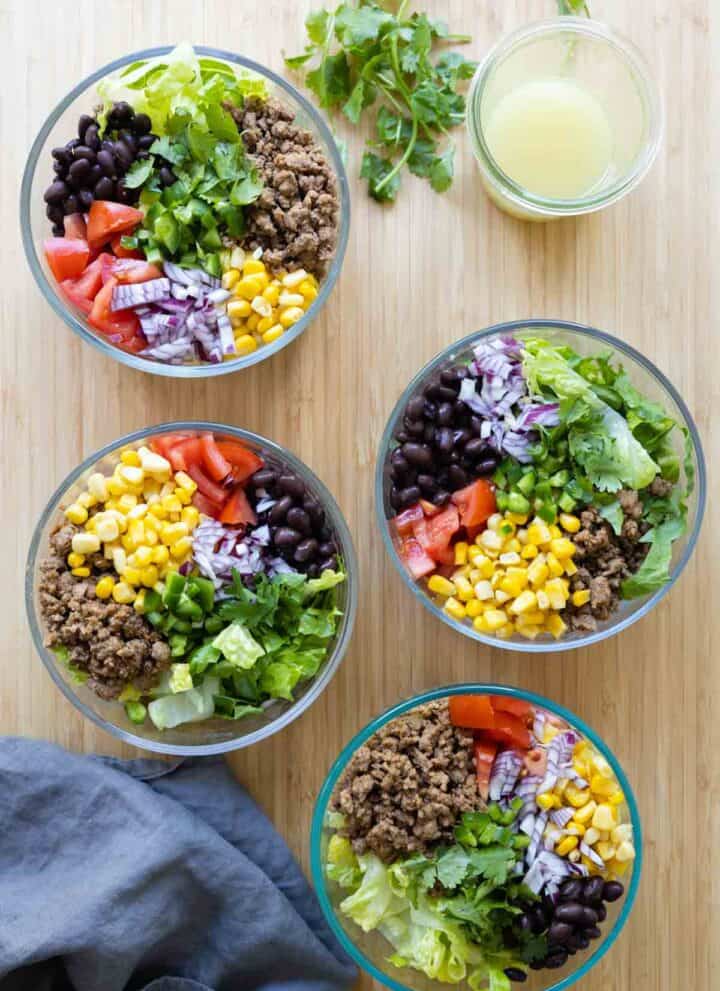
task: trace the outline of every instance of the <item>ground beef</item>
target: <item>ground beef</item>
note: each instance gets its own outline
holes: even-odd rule
[[[608,619],[619,605],[621,581],[638,571],[649,546],[638,541],[648,528],[642,520],[642,503],[636,491],[622,490],[617,494],[624,516],[621,534],[616,536],[611,526],[593,506],[581,512],[581,530],[572,537],[577,549],[574,560],[578,570],[570,579],[571,592],[590,589],[590,601],[580,608],[569,603],[562,615],[571,631],[591,632],[597,629],[597,623]]]
[[[40,610],[46,625],[46,647],[68,647],[70,663],[89,674],[87,685],[103,699],[116,698],[126,683],[132,681],[141,689],[152,687],[163,670],[170,666],[170,649],[148,622],[130,606],[96,598],[94,578],[83,579],[74,577],[68,569],[65,558],[77,527],[63,526],[49,538],[53,555],[41,563],[39,590]]]
[[[386,862],[414,852],[425,852],[438,841],[452,842],[454,825],[463,812],[478,809],[482,803],[477,789],[472,733],[452,726],[446,700],[430,703],[394,720],[371,738],[352,758],[334,793],[332,807],[345,816],[346,824],[340,832],[351,839],[356,852],[363,853],[370,849]]]
[[[324,275],[336,249],[338,202],[336,179],[330,163],[311,132],[294,125],[294,113],[278,101],[251,97],[241,109],[229,106],[247,149],[264,183],[264,188],[259,198],[246,212],[247,231],[242,246],[249,250],[262,248],[264,261],[273,272],[303,268],[318,277]]]

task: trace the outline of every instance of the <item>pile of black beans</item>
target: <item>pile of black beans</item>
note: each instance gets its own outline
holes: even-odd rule
[[[151,119],[145,114],[137,114],[129,104],[123,101],[114,104],[108,115],[105,130],[101,135],[97,118],[86,114],[80,115],[77,131],[77,137],[52,150],[55,178],[44,194],[47,215],[53,225],[53,234],[60,237],[64,233],[63,217],[77,212],[86,213],[94,200],[114,201],[131,205],[138,200],[139,190],[126,187],[122,180],[135,161],[149,157],[149,149],[158,138],[151,130]]]
[[[590,943],[601,936],[599,925],[606,919],[607,911],[604,903],[617,901],[624,893],[624,886],[619,881],[605,881],[599,876],[566,880],[561,886],[557,902],[545,895],[542,901],[518,918],[518,929],[537,935],[546,934],[548,947],[546,956],[529,964],[530,968],[536,970],[562,968],[570,956],[589,947]],[[510,980],[520,982],[526,981],[526,975],[521,969],[509,968],[504,972]]]
[[[397,446],[390,455],[391,486],[389,498],[393,510],[401,511],[423,498],[437,506],[446,505],[451,494],[480,477],[492,475],[497,466],[499,459],[496,453],[480,435],[482,422],[458,397],[461,380],[467,376],[467,368],[460,366],[445,369],[431,378],[421,392],[409,401],[404,414],[401,428],[396,435]]]
[[[250,486],[255,495],[255,504],[263,498],[263,492],[276,503],[270,509],[258,515],[258,524],[266,523],[269,527],[272,544],[277,553],[295,569],[307,574],[311,578],[317,577],[325,570],[338,568],[337,547],[331,530],[327,524],[325,511],[299,476],[285,469],[266,466],[250,478]]]

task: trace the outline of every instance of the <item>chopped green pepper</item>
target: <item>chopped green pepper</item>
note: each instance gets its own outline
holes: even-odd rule
[[[143,723],[147,715],[147,708],[143,703],[135,701],[133,702],[125,703],[125,709],[128,719],[135,724],[139,725]]]

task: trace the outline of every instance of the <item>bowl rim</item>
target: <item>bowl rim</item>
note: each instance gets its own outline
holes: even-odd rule
[[[376,516],[386,550],[407,587],[425,608],[455,631],[489,647],[528,653],[557,653],[567,650],[583,648],[602,641],[626,629],[649,613],[675,585],[694,551],[702,524],[706,505],[707,483],[705,460],[699,432],[685,403],[672,383],[653,363],[628,343],[608,333],[580,323],[549,318],[531,318],[497,323],[480,331],[476,331],[451,344],[433,357],[415,374],[392,409],[385,426],[378,451],[375,473],[375,504]],[[494,638],[456,621],[435,604],[420,585],[411,579],[397,553],[383,506],[383,485],[384,467],[392,436],[391,428],[396,416],[428,374],[451,356],[488,337],[502,333],[512,333],[542,328],[554,329],[578,334],[604,344],[644,368],[670,397],[679,409],[690,438],[697,463],[695,486],[697,501],[694,525],[681,556],[672,568],[669,582],[647,598],[637,610],[604,629],[576,639],[553,641],[525,641]]]
[[[665,131],[665,110],[657,80],[646,57],[636,44],[619,31],[602,21],[586,17],[561,15],[530,22],[501,37],[488,51],[478,65],[469,86],[466,125],[475,159],[490,183],[517,207],[550,217],[577,216],[597,211],[618,201],[639,185],[653,166],[662,143]],[[493,72],[505,58],[522,46],[557,32],[588,37],[614,48],[634,75],[636,85],[646,113],[646,141],[637,153],[630,169],[605,189],[568,199],[535,194],[509,176],[496,161],[487,144],[480,114],[485,89]]]
[[[339,208],[336,249],[328,272],[321,284],[318,296],[306,313],[276,341],[257,349],[253,353],[227,362],[184,365],[172,365],[147,359],[124,351],[93,333],[86,324],[65,305],[43,269],[33,238],[31,216],[31,197],[33,181],[46,140],[60,117],[73,102],[99,80],[133,62],[169,53],[175,46],[163,45],[130,53],[102,66],[83,79],[56,105],[42,125],[32,144],[23,173],[20,194],[20,223],[24,251],[34,279],[46,301],[71,330],[102,353],[129,367],[151,374],[183,379],[212,378],[250,367],[278,353],[299,337],[322,310],[340,275],[348,242],[351,218],[351,203],[347,174],[340,150],[329,126],[323,117],[307,98],[287,80],[261,64],[238,54],[209,46],[193,45],[195,54],[219,59],[260,75],[285,92],[307,115],[325,143],[338,186]]]
[[[324,915],[332,931],[347,954],[361,967],[382,984],[394,991],[413,991],[409,987],[379,970],[355,945],[339,922],[327,894],[321,849],[325,812],[333,790],[352,755],[375,733],[389,722],[406,712],[428,702],[457,694],[486,694],[503,695],[531,702],[566,720],[570,726],[579,730],[595,745],[611,766],[625,795],[633,828],[636,854],[631,878],[615,923],[594,951],[574,973],[547,987],[544,991],[562,991],[574,984],[594,967],[616,941],[629,916],[638,892],[643,864],[643,834],[636,798],[621,764],[607,745],[584,721],[563,706],[533,692],[511,686],[488,683],[462,683],[432,689],[398,703],[385,710],[351,738],[333,763],[320,790],[313,812],[310,843],[311,878]]]
[[[346,653],[351,639],[357,612],[358,596],[358,563],[349,527],[336,501],[325,485],[305,463],[285,448],[261,435],[245,429],[213,421],[192,420],[166,422],[134,431],[106,445],[88,457],[66,477],[53,493],[41,514],[33,532],[25,565],[25,606],[34,646],[51,678],[69,701],[97,726],[126,743],[151,752],[183,756],[210,756],[245,748],[264,739],[285,728],[314,703],[331,681]],[[159,432],[190,430],[212,431],[260,445],[312,484],[329,516],[341,543],[345,565],[347,590],[343,624],[337,636],[333,651],[303,696],[265,726],[243,737],[214,744],[187,746],[150,741],[107,721],[79,698],[68,683],[61,677],[44,644],[40,618],[35,609],[34,596],[34,581],[42,532],[58,510],[59,503],[67,489],[100,460],[124,446]]]

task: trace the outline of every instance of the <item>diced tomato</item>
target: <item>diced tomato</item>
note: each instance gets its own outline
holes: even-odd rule
[[[60,237],[54,237],[44,240],[44,248],[47,261],[52,272],[58,282],[79,277],[85,269],[89,259],[89,249],[86,241],[79,239]]]
[[[162,277],[162,271],[156,266],[144,260],[138,260],[130,258],[115,258],[112,263],[111,270],[118,283],[125,284],[131,284],[140,283]]]
[[[415,537],[431,558],[442,563],[452,563],[453,553],[450,544],[451,539],[457,532],[460,526],[458,513],[455,507],[451,506],[434,516],[417,521],[414,525],[413,532]]]
[[[115,202],[94,200],[90,208],[87,227],[87,236],[90,246],[100,247],[109,241],[113,235],[129,233],[143,220],[143,214],[140,210]]]
[[[88,299],[93,300],[99,291],[103,283],[102,272],[103,259],[106,254],[102,254],[90,263],[82,274],[76,281],[76,287],[78,291]]]
[[[417,540],[413,537],[406,537],[402,542],[399,549],[400,555],[406,566],[414,578],[418,579],[432,573],[436,568],[436,563],[430,558]]]
[[[207,476],[198,463],[188,463],[187,472],[196,483],[200,491],[219,506],[223,505],[227,497],[227,491],[222,486],[218,485]]]
[[[226,478],[230,474],[232,467],[230,463],[218,448],[212,433],[205,433],[200,438],[200,445],[203,468],[212,480],[217,481],[221,481]]]
[[[103,286],[95,297],[88,320],[91,325],[106,335],[116,338],[125,342],[139,334],[141,325],[137,315],[130,309],[111,311],[112,291],[116,284],[115,278],[111,278]]]
[[[525,722],[529,716],[534,714],[534,708],[531,703],[521,699],[502,695],[504,696],[491,696],[491,702],[495,711],[507,712],[517,717]]]
[[[264,462],[259,456],[239,442],[232,440],[218,440],[216,444],[223,457],[232,465],[234,480],[239,483],[244,482],[264,466]]]
[[[169,449],[186,439],[190,435],[182,433],[166,433],[168,434],[158,435],[152,438],[150,442],[151,449],[157,453],[167,458]]]
[[[497,751],[497,746],[494,742],[477,739],[474,742],[474,751],[478,788],[481,796],[487,801],[489,794],[489,785],[493,766]]]
[[[545,773],[547,765],[547,751],[539,747],[528,750],[524,758],[524,764],[530,774],[535,775],[542,778]]]
[[[531,740],[529,731],[522,721],[515,716],[505,712],[495,712],[494,726],[488,729],[486,734],[488,738],[504,744],[524,751],[529,748]]]
[[[220,522],[231,525],[248,524],[255,524],[257,521],[256,516],[249,503],[246,494],[241,486],[237,486],[233,491],[223,508],[219,518]]]
[[[402,536],[407,536],[412,533],[414,524],[424,519],[424,512],[419,502],[402,512],[392,519],[391,522],[397,533]]]
[[[434,504],[426,500],[422,499],[418,502],[426,516],[433,516],[440,512],[440,507],[435,506]]]
[[[65,237],[69,239],[87,240],[87,230],[84,218],[81,213],[75,213],[66,215],[63,222],[64,226]]]
[[[198,490],[193,494],[193,503],[198,511],[210,517],[218,519],[222,510],[222,507],[209,499]]]
[[[453,725],[468,729],[483,730],[493,729],[495,725],[495,714],[488,695],[479,695],[452,695],[449,699],[449,706],[450,718]]]
[[[493,483],[484,478],[479,479],[468,486],[454,493],[451,498],[453,503],[460,509],[462,524],[467,527],[482,526],[496,510],[496,503]]]
[[[145,258],[143,252],[138,249],[130,249],[123,247],[122,243],[123,234],[119,234],[111,239],[111,247],[114,255],[118,258],[125,258],[141,260]]]
[[[176,471],[179,470],[188,471],[191,464],[202,466],[202,449],[199,437],[186,437],[169,449],[167,456]]]
[[[77,280],[71,279],[67,279],[60,283],[61,288],[66,297],[79,309],[83,312],[86,316],[90,314],[92,307],[92,300],[77,290]]]
[[[118,345],[122,349],[130,353],[138,353],[146,348],[148,345],[147,339],[141,333],[128,340],[124,341]]]

